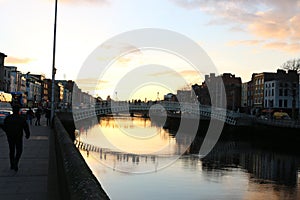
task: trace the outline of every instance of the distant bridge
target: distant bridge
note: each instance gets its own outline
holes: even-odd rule
[[[151,110],[151,113],[159,116],[160,115],[162,116],[167,114],[168,117],[178,118],[182,118],[197,119],[200,117],[202,119],[214,119],[222,121],[227,124],[232,125],[250,125],[252,116],[246,114],[229,111],[225,109],[221,108],[215,108],[210,106],[195,104],[197,103],[189,103],[167,102],[162,101],[157,103],[137,103],[135,104],[126,102],[98,103],[93,107],[81,109],[73,109],[73,117],[75,121],[78,121],[101,115],[117,114],[122,113],[126,113],[132,115],[137,114],[141,114],[144,116],[149,116],[149,110]]]

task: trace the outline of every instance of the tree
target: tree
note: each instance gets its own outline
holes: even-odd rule
[[[282,64],[281,68],[287,71],[290,70],[296,70],[298,74],[299,72],[300,74],[300,58],[296,59],[294,59],[286,61],[284,64]]]
[[[281,67],[283,69],[287,71],[289,70],[293,70],[297,71],[298,75],[300,72],[300,58],[296,59],[294,59],[286,61]],[[292,96],[292,118],[296,118],[296,105],[297,95],[299,99],[299,95],[297,91],[299,91],[298,87],[295,88],[291,87],[290,89],[289,96]],[[296,83],[293,83],[293,85],[298,85],[297,81]],[[299,107],[298,109],[300,109]]]

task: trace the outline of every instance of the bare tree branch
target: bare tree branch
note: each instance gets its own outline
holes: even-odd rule
[[[287,71],[290,70],[296,70],[298,74],[299,72],[300,74],[300,58],[296,59],[289,60],[283,64],[282,64],[281,68]]]

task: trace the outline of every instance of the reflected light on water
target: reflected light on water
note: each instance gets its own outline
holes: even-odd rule
[[[186,141],[191,142],[189,137],[177,139],[167,130],[153,125],[149,119],[127,117],[118,119],[118,123],[110,118],[103,118],[100,123],[97,122],[81,133],[80,140],[90,144],[96,145],[100,148],[81,152],[89,166],[111,199],[179,199],[216,199],[225,200],[230,199],[257,200],[272,199],[279,200],[283,199],[292,200],[300,199],[300,191],[299,176],[300,160],[299,156],[263,149],[250,141],[245,142],[239,141],[220,141],[206,157],[200,159],[198,155],[187,153],[165,167],[157,170],[159,165],[164,161],[164,156],[151,154],[167,144],[171,144],[166,154],[173,153],[174,149]],[[116,129],[135,129],[144,128],[144,132],[156,130],[157,135],[145,139],[144,146],[137,144],[135,140],[141,139],[132,137]],[[112,148],[105,142],[111,142],[118,145]],[[103,128],[103,133],[99,134],[99,128]],[[155,172],[153,173],[134,173],[130,172]],[[123,151],[118,147],[122,147],[126,151]],[[138,155],[131,152],[138,152]]]
[[[160,127],[152,126],[150,119],[137,118],[130,120],[127,118],[117,117],[119,118],[107,118],[100,121],[98,126],[95,126],[90,129],[88,135],[84,134],[80,134],[80,140],[86,143],[120,152],[123,152],[135,154],[141,154],[164,155],[173,155],[176,150],[176,142],[175,138],[169,135],[170,134]]]

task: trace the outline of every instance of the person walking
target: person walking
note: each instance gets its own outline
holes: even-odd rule
[[[38,108],[35,114],[36,119],[35,124],[36,127],[37,125],[40,126],[40,124],[41,112],[42,112],[40,108]]]
[[[45,112],[45,116],[47,120],[47,126],[51,125],[50,124],[51,110],[48,108],[46,108]]]
[[[29,108],[29,109],[26,113],[26,118],[29,122],[31,126],[32,124],[32,120],[34,116],[34,114],[31,108]]]
[[[13,114],[10,115],[5,118],[3,128],[6,134],[9,146],[10,167],[12,169],[16,171],[18,171],[18,165],[23,149],[23,131],[25,131],[25,136],[28,140],[30,136],[30,132],[28,124],[23,116],[19,115],[19,108],[21,107],[15,106],[13,108]]]

